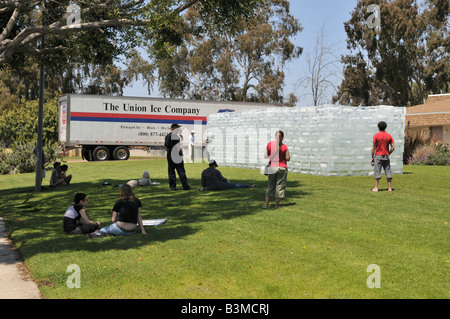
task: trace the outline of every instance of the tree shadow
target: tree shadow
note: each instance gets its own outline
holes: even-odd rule
[[[143,237],[137,229],[137,234],[125,237],[112,237],[87,239],[82,235],[67,235],[63,233],[62,227],[64,211],[72,204],[75,194],[79,192],[86,193],[90,199],[90,205],[85,209],[91,221],[101,221],[101,228],[111,224],[112,207],[119,196],[120,188],[115,185],[122,185],[123,180],[100,180],[89,182],[82,182],[54,188],[48,188],[40,193],[34,192],[34,188],[25,187],[0,191],[3,201],[0,205],[0,210],[13,240],[17,243],[20,254],[26,259],[38,254],[65,251],[82,251],[95,252],[109,250],[122,250],[133,249],[150,244],[180,239],[201,231],[202,223],[230,219],[261,213],[268,181],[254,180],[255,188],[232,189],[219,191],[198,191],[201,183],[200,179],[190,178],[189,181],[195,190],[187,190],[170,191],[168,185],[163,183],[152,186],[142,186],[134,188],[134,193],[142,202],[141,214],[143,219],[169,218],[165,224],[158,226],[146,226],[147,235]],[[301,190],[301,183],[297,181],[288,181],[287,189],[288,197],[308,196],[307,192]],[[233,180],[234,183],[249,183],[243,180]],[[296,204],[286,199],[285,206]],[[109,181],[109,185],[104,185],[105,181]]]

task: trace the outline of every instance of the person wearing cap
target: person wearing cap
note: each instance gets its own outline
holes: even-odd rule
[[[188,183],[187,178],[185,171],[183,159],[183,154],[181,145],[180,141],[180,137],[178,134],[178,130],[181,126],[175,123],[171,125],[170,130],[171,131],[165,138],[165,142],[164,147],[167,152],[168,172],[169,181],[169,185],[171,190],[176,190],[176,176],[175,169],[178,174],[184,190],[192,190]]]
[[[195,148],[195,131],[193,130],[192,129],[191,134],[189,139],[190,157],[190,161],[191,163],[194,162]]]
[[[218,166],[215,160],[211,160],[209,164],[209,168],[205,169],[202,173],[201,178],[201,186],[200,191],[202,191],[206,188],[208,190],[221,190],[235,188],[252,188],[256,186],[254,185],[240,184],[236,184],[232,183],[222,176],[221,172],[217,168]]]

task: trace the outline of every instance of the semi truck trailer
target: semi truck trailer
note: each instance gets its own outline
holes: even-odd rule
[[[241,111],[247,109],[279,107],[283,105],[263,103],[241,102],[228,102],[175,99],[111,96],[72,94],[60,96],[59,103],[59,141],[64,149],[81,147],[82,158],[89,161],[126,160],[130,157],[130,148],[140,148],[163,147],[165,137],[170,131],[171,123],[178,123],[182,128],[182,135],[187,139],[192,130],[196,130],[196,138],[204,133],[207,128],[207,116],[212,113]]]

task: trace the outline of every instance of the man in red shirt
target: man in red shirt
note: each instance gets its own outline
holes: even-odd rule
[[[387,126],[386,122],[382,121],[378,123],[379,132],[373,136],[373,145],[371,153],[371,164],[374,168],[375,187],[370,191],[374,192],[378,191],[379,180],[381,179],[381,168],[383,168],[385,172],[388,184],[388,191],[392,191],[391,183],[392,179],[392,172],[391,172],[389,155],[395,150],[394,144],[394,140],[391,135],[385,132]]]

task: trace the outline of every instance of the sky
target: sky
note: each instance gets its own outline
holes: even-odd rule
[[[300,77],[304,75],[307,69],[307,65],[305,59],[305,54],[312,51],[316,43],[316,38],[319,31],[324,27],[325,33],[325,44],[332,44],[336,46],[335,55],[339,56],[348,53],[346,46],[346,34],[344,28],[344,23],[350,19],[351,12],[356,5],[357,0],[292,0],[290,3],[290,10],[292,15],[299,20],[304,30],[291,40],[294,44],[303,48],[303,54],[296,60],[287,64],[285,68],[285,80],[284,95],[287,96],[291,92],[301,97],[296,106],[304,106],[313,105],[312,98],[305,89],[298,88],[297,83]],[[148,96],[147,87],[137,80],[132,87],[124,88],[124,96],[153,97],[161,97],[157,91]],[[332,93],[328,93],[328,97],[330,103]],[[335,85],[339,85],[341,80],[336,80]]]

